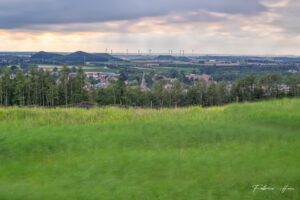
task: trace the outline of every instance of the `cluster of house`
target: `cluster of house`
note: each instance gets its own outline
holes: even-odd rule
[[[99,72],[85,72],[87,78],[93,78],[98,83],[91,85],[88,86],[96,89],[99,88],[107,88],[110,84],[111,80],[113,80],[117,81],[120,75],[120,74],[113,73]],[[216,83],[215,81],[213,81],[211,76],[206,74],[198,75],[194,74],[193,74],[186,75],[186,78],[196,81],[199,80],[203,80],[206,82],[207,86],[211,85],[213,82]],[[164,76],[162,78],[167,81],[166,85],[164,87],[165,89],[169,89],[173,88],[174,81],[179,80],[175,78],[168,78]],[[145,73],[143,73],[142,79],[140,87],[142,91],[148,91],[149,89],[147,85],[145,77]],[[289,92],[289,88],[290,89],[287,85],[283,84],[281,85],[280,86],[280,90],[287,92]],[[226,88],[230,91],[232,87],[232,84],[228,83],[230,84],[227,84]],[[53,76],[54,74],[58,76],[58,72],[52,72]],[[124,82],[128,85],[130,83],[127,81]],[[76,75],[76,73],[72,73],[69,75]]]
[[[90,78],[90,77],[97,81],[97,83],[92,86],[95,88],[107,88],[109,86],[110,82],[110,81],[115,80],[115,81],[119,79],[120,74],[113,73],[99,72],[86,72],[87,77]]]
[[[188,74],[190,75],[186,75],[186,79],[187,78],[190,80],[197,81],[203,79],[209,87],[210,84],[211,85],[212,82],[216,83],[217,82],[213,81],[211,76],[206,74],[200,75],[192,74]],[[166,80],[167,82],[167,83],[164,88],[166,89],[170,89],[173,88],[174,81],[179,80],[176,78],[168,78],[164,76],[162,76],[163,80]]]
[[[205,80],[205,81],[208,86],[211,85],[212,82],[216,82],[215,83],[217,82],[213,81],[211,76],[206,74],[199,75],[193,74],[189,74],[191,75],[186,75],[187,78],[191,80],[201,80],[201,79]]]
[[[107,88],[109,85],[111,80],[118,80],[120,74],[113,73],[95,72],[86,72],[87,77],[90,78],[90,77],[97,81],[98,82],[91,87],[98,88]],[[206,81],[207,85],[210,85],[212,82],[211,77],[210,75],[202,74],[204,75],[189,74],[191,75],[186,75],[187,78],[191,80],[198,80],[202,79]],[[163,79],[167,81],[167,84],[165,85],[165,89],[169,89],[173,87],[173,84],[175,80],[178,80],[175,78],[171,78],[163,77]],[[141,84],[140,86],[143,91],[146,91],[150,89],[148,88],[147,87],[147,82],[146,84],[145,74],[143,73]],[[128,80],[124,83],[129,84]]]
[[[90,85],[90,87],[97,88],[107,88],[112,80],[118,80],[120,74],[113,73],[97,72],[85,72],[87,76],[87,78],[93,78],[97,83],[93,85]],[[204,75],[189,74],[191,75],[186,75],[187,78],[191,80],[198,80],[202,79],[206,81],[207,85],[210,85],[212,82],[211,77],[210,75],[202,74]],[[175,78],[171,78],[163,77],[163,79],[167,81],[167,84],[165,86],[166,89],[169,89],[173,87],[173,84],[175,80],[178,80]],[[149,89],[147,86],[146,80],[145,78],[145,74],[143,73],[141,84],[140,86],[143,91],[148,91]],[[127,84],[129,84],[128,80],[124,82]]]
[[[0,62],[3,63],[8,63],[8,60],[5,58],[0,58]]]
[[[119,74],[112,73],[98,72],[85,72],[87,78],[93,78],[97,83],[93,85],[88,86],[90,87],[94,87],[95,89],[100,88],[105,88],[109,86],[111,80],[118,80],[118,77],[121,75]],[[58,77],[59,76],[59,72],[52,72],[51,74],[54,76]],[[76,76],[76,73],[73,72],[68,75],[70,76]],[[59,83],[59,79],[57,79],[57,83]]]

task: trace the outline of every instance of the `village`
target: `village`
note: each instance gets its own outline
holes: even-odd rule
[[[99,88],[106,88],[110,85],[111,81],[117,81],[120,76],[121,75],[116,73],[98,72],[85,72],[86,75],[88,79],[90,79],[95,80],[94,84],[90,84],[90,87],[92,87],[96,89]],[[203,79],[206,83],[208,87],[212,82],[213,82],[217,83],[211,79],[213,78],[209,75],[205,74],[202,75],[190,74],[185,76],[187,77],[186,78],[192,81],[197,81]],[[164,79],[166,82],[165,89],[171,89],[173,86],[174,81],[179,80],[176,78],[169,78],[165,76],[161,76],[163,81]],[[148,88],[147,83],[145,77],[145,72],[144,74],[143,72],[140,86],[143,91],[151,90]],[[126,85],[130,85],[130,81],[126,80],[124,81]]]

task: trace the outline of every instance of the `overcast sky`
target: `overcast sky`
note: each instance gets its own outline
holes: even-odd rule
[[[271,55],[300,55],[300,25],[299,21],[300,15],[300,0],[294,0],[168,0],[0,0],[0,51],[73,51],[82,50],[92,52],[104,52],[107,48],[108,52],[126,52],[127,48],[133,54],[139,50],[146,52],[150,48],[157,53],[166,53],[171,49],[176,52],[183,48],[187,54],[193,52],[203,54],[232,54]]]

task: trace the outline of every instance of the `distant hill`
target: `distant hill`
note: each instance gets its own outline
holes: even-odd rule
[[[105,55],[100,55],[85,53],[87,52],[77,51],[79,52],[72,53],[68,55],[65,56],[65,61],[70,62],[84,62],[82,61],[88,62],[86,61],[93,62],[106,62],[113,58],[113,57],[107,54]]]
[[[179,57],[168,55],[160,55],[156,57],[155,60],[166,61],[177,61],[188,62],[192,60],[188,58],[183,56]]]
[[[37,53],[33,55],[32,55],[30,59],[36,61],[42,60],[45,61],[51,61],[55,60],[56,61],[61,60],[65,57],[63,55],[54,53],[50,53],[42,51]]]
[[[95,53],[91,55],[93,55],[99,57],[97,58],[103,57],[101,58],[106,58],[110,61],[121,61],[122,59],[109,55],[111,54],[103,53]]]
[[[190,62],[192,60],[190,58],[183,56],[179,56],[181,57],[176,57],[178,61],[186,62]]]
[[[23,61],[25,59],[22,57],[11,55],[0,55],[0,65],[3,64],[3,65],[10,64],[17,64]]]
[[[87,53],[82,51],[78,51],[67,55],[58,54],[54,53],[50,53],[41,51],[35,54],[31,57],[31,61],[36,62],[46,63],[49,62],[54,63],[52,62],[59,63],[79,64],[83,64],[85,62],[99,62],[118,61],[122,59],[116,58],[108,54],[101,53],[93,54]]]
[[[169,55],[160,55],[158,56],[154,59],[159,60],[172,61],[176,61],[176,57]]]

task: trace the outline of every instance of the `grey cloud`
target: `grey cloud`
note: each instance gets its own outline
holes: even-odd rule
[[[233,14],[253,15],[266,10],[264,6],[260,4],[260,0],[0,0],[0,29],[30,28],[30,26],[38,25],[80,23],[88,23],[103,22],[119,20],[131,20],[146,17],[153,17],[166,15],[170,13],[182,13],[202,10],[210,12],[219,12]]]
[[[67,25],[63,24],[57,24],[51,25],[47,24],[37,25],[31,25],[30,29],[22,28],[17,29],[19,31],[31,32],[35,32],[37,33],[41,31],[46,30],[52,32],[62,32],[66,33],[71,32],[99,32],[106,33],[104,32],[114,33],[118,32],[119,33],[135,33],[139,32],[140,33],[144,32],[148,33],[153,27],[146,23],[139,25],[139,19],[132,20],[120,21],[112,25],[109,23],[72,23]],[[223,17],[215,16],[208,12],[204,11],[197,12],[191,12],[181,13],[180,15],[172,14],[167,16],[159,17],[157,22],[151,20],[155,25],[164,27],[174,25],[182,28],[182,25],[202,22],[206,23],[217,22],[224,22],[229,20]],[[15,31],[16,29],[12,29]]]
[[[299,22],[300,18],[299,10],[300,8],[300,4],[299,0],[290,0],[288,5],[285,7],[277,9],[276,12],[280,13],[281,17],[273,22],[272,24],[276,26],[278,26],[284,29],[286,32],[287,33],[291,35],[299,35],[300,33],[300,26]]]

